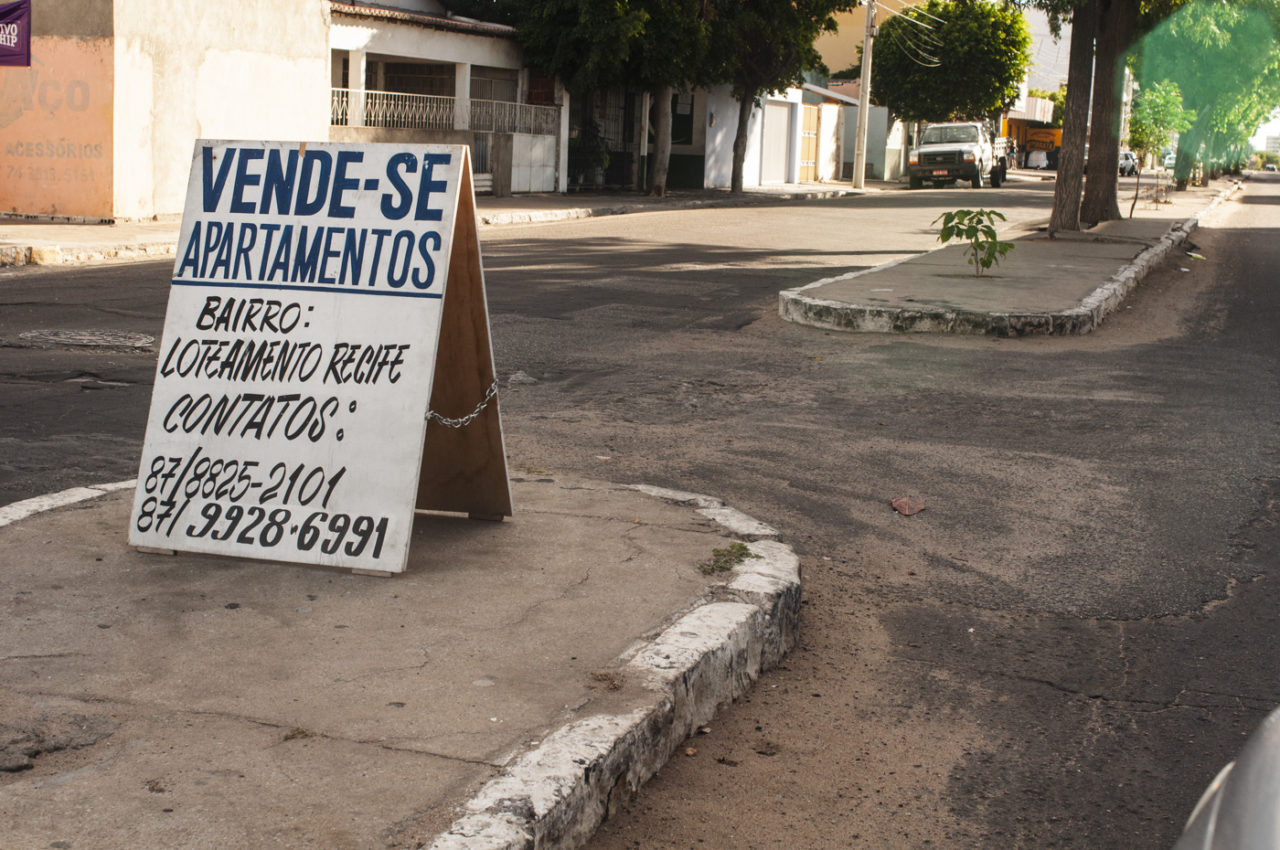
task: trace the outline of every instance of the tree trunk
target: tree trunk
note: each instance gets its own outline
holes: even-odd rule
[[[1085,187],[1080,219],[1090,224],[1122,218],[1117,199],[1117,173],[1124,73],[1122,67],[1125,52],[1131,44],[1138,17],[1138,0],[1099,0],[1097,40],[1089,150],[1091,171]]]
[[[733,157],[731,187],[731,194],[741,194],[744,189],[743,172],[748,140],[750,117],[755,105],[756,93],[753,91],[744,93],[739,102],[739,113],[736,133],[733,145]]]
[[[1189,129],[1180,134],[1176,150],[1175,163],[1173,178],[1176,191],[1182,191],[1186,189],[1193,171],[1196,159],[1202,147],[1202,142],[1208,135],[1213,116],[1212,106],[1206,106],[1200,110]]]
[[[674,88],[668,85],[659,87],[654,94],[654,123],[655,145],[649,194],[660,198],[665,196],[668,176],[671,149],[672,103]]]
[[[1083,181],[1083,157],[1088,118],[1090,84],[1093,73],[1093,42],[1097,13],[1097,0],[1088,0],[1073,12],[1067,90],[1064,108],[1064,123],[1054,195],[1054,203],[1049,226],[1049,236],[1058,231],[1078,231],[1080,227],[1081,190]]]

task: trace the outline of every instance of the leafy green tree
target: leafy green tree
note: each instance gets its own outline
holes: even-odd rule
[[[648,12],[639,3],[623,0],[602,3],[595,0],[542,0],[524,4],[516,11],[515,26],[527,62],[535,68],[558,77],[572,94],[582,94],[625,84],[627,66],[649,19]]]
[[[888,107],[897,115],[908,120],[937,121],[986,118],[1014,103],[1030,62],[1030,34],[1020,11],[1012,7],[974,0],[930,0],[917,12],[906,10],[881,24],[873,55],[872,95],[875,101]]]
[[[572,97],[590,99],[593,92],[625,84],[627,65],[648,20],[647,12],[629,0],[602,3],[591,0],[542,0],[512,8],[519,41],[530,66],[560,79]],[[590,117],[569,143],[582,164],[592,169],[606,167],[609,159],[608,150],[599,128]]]
[[[654,125],[655,147],[649,190],[650,195],[665,196],[671,148],[672,103],[675,90],[691,88],[704,82],[710,35],[711,6],[707,0],[633,0],[647,12],[648,20],[628,64],[627,72],[632,80],[650,91],[653,95],[655,119]]]
[[[1189,128],[1179,136],[1175,175],[1178,185],[1184,187],[1198,158],[1211,165],[1228,157],[1241,157],[1247,138],[1280,100],[1280,45],[1275,37],[1280,23],[1280,0],[1235,0],[1229,3],[1188,4],[1169,16],[1136,44],[1132,59],[1139,82],[1145,86],[1154,81],[1171,81],[1180,89],[1185,106],[1194,114]]]
[[[656,146],[650,192],[659,195],[665,194],[670,151],[671,105],[673,90],[703,83],[709,31],[709,0],[545,0],[523,3],[502,0],[494,4],[494,16],[514,23],[529,65],[559,77],[573,96],[587,96],[594,91],[625,85],[639,86],[654,94]],[[593,126],[580,129],[582,138],[596,135]]]
[[[743,173],[751,112],[762,94],[802,83],[804,70],[821,68],[821,60],[812,43],[820,33],[836,29],[834,13],[852,8],[857,0],[717,0],[711,18],[710,45],[708,56],[708,81],[729,83],[740,106],[733,151],[732,193],[743,192]]]
[[[1138,92],[1134,99],[1130,119],[1128,143],[1137,158],[1137,174],[1134,196],[1129,213],[1131,218],[1139,195],[1143,162],[1150,156],[1156,156],[1169,145],[1172,134],[1184,132],[1191,124],[1192,113],[1183,107],[1182,97],[1175,83],[1161,82],[1152,84]]]
[[[1150,84],[1138,92],[1133,101],[1129,129],[1128,144],[1138,157],[1139,170],[1145,157],[1155,155],[1170,145],[1172,134],[1184,132],[1190,125],[1192,113],[1184,107],[1181,93],[1175,83],[1165,81]]]

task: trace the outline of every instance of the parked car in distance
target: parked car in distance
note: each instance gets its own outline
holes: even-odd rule
[[[1176,160],[1176,155],[1173,153],[1168,153],[1164,158],[1163,163],[1163,167],[1168,170],[1172,170],[1174,168]]]
[[[1270,172],[1277,172],[1277,166],[1272,163],[1268,163],[1264,165],[1264,170]]]
[[[1138,161],[1136,155],[1130,151],[1121,151],[1119,155],[1119,164],[1118,168],[1120,176],[1131,176],[1137,173],[1138,167]]]

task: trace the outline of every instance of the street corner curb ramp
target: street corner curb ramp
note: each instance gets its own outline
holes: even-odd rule
[[[620,672],[641,684],[646,695],[640,706],[617,714],[597,714],[575,720],[547,735],[539,745],[522,754],[467,802],[451,827],[426,845],[432,850],[543,850],[580,847],[619,804],[654,775],[686,739],[724,707],[745,693],[762,672],[775,666],[795,644],[801,593],[799,560],[791,549],[777,540],[777,531],[712,497],[645,485],[630,488],[677,505],[688,505],[746,543],[752,555],[733,569],[733,578],[652,640],[634,647],[619,661]]]
[[[907,257],[879,266],[824,279],[779,293],[779,315],[786,321],[830,330],[879,333],[938,333],[1003,336],[1082,334],[1092,332],[1155,267],[1187,239],[1203,218],[1242,188],[1242,181],[1233,181],[1231,185],[1218,192],[1207,206],[1185,220],[1172,225],[1163,235],[1072,308],[1062,311],[1034,312],[990,312],[926,306],[905,308],[864,305],[819,298],[806,293],[825,285],[873,274],[885,273],[920,256]],[[962,249],[952,246],[936,248],[927,253]],[[1075,240],[1061,242],[1064,246],[1081,244]]]

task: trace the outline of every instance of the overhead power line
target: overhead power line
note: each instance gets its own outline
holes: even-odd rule
[[[945,20],[934,15],[928,12],[919,6],[909,4],[901,0],[893,0],[900,3],[902,12],[914,12],[923,15],[939,23],[946,24]]]
[[[903,35],[895,30],[891,30],[889,34],[908,59],[923,67],[940,67],[941,63],[938,57],[931,55],[918,46],[908,41],[904,43],[905,39]]]
[[[925,30],[932,31],[934,28],[923,21],[913,18],[909,13],[910,10],[904,11],[897,11],[890,9],[884,9],[889,17],[899,17]]]

